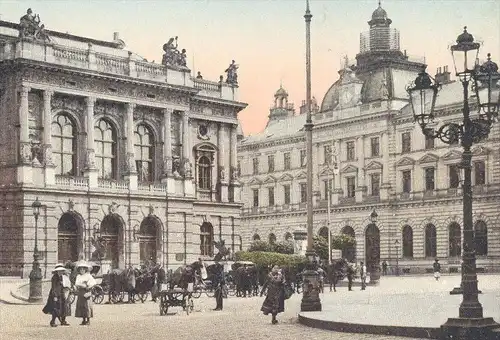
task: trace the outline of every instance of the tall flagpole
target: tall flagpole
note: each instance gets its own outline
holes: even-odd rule
[[[309,0],[306,0],[306,11],[304,16],[306,25],[306,113],[307,113],[305,126],[306,138],[307,174],[307,245],[306,256],[308,260],[308,264],[304,273],[304,284],[303,295],[301,303],[301,311],[322,311],[321,302],[319,296],[319,279],[318,277],[316,255],[313,246],[313,196],[312,183],[313,179],[312,136],[312,131],[313,125],[311,111],[311,57],[310,34],[310,26],[312,15],[309,8]]]

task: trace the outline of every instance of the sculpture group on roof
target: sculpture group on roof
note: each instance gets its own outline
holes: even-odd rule
[[[227,74],[226,83],[233,85],[237,85],[238,83],[237,77],[238,77],[237,73],[237,69],[240,67],[236,64],[235,65],[235,60],[232,60],[232,62],[229,66],[225,71]]]
[[[38,14],[34,15],[32,10],[33,9],[29,8],[26,14],[21,17],[20,19],[19,38],[31,38],[42,41],[50,41],[50,38],[45,30],[45,26],[40,24],[40,18]]]
[[[168,42],[163,45],[163,49],[165,52],[162,59],[162,64],[166,66],[176,66],[185,67],[187,66],[186,59],[187,55],[186,54],[186,49],[182,49],[180,52],[177,48],[178,47],[177,42],[178,37],[173,38],[170,38]],[[175,40],[175,45],[174,43]]]

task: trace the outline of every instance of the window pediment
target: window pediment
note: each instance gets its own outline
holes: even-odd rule
[[[262,182],[257,178],[252,178],[247,184],[250,186],[257,186],[262,184]]]
[[[433,154],[427,154],[418,160],[419,165],[420,164],[426,164],[433,163],[437,163],[439,159],[439,157]]]
[[[383,169],[383,165],[380,162],[372,161],[365,167],[365,170],[379,170]]]
[[[354,173],[358,171],[358,168],[352,165],[348,165],[342,169],[342,173]]]
[[[442,158],[444,161],[448,161],[461,160],[462,156],[462,153],[456,150],[451,150],[451,151],[445,154]]]
[[[283,182],[284,181],[292,181],[293,179],[293,177],[289,174],[285,174],[281,176],[279,180]]]
[[[273,176],[269,176],[262,182],[265,184],[273,184],[278,180]]]
[[[305,179],[307,178],[307,174],[306,173],[302,171],[303,172],[301,172],[295,177],[298,179]]]
[[[408,157],[403,157],[403,158],[399,160],[396,164],[396,167],[413,166],[415,164],[415,160],[412,159]]]
[[[472,153],[474,157],[481,156],[486,156],[489,154],[490,150],[490,149],[483,146],[476,146],[472,151]]]
[[[334,174],[333,170],[331,168],[327,167],[325,167],[319,174],[319,176],[330,176]]]

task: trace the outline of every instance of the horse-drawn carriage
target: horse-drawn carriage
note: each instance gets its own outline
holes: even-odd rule
[[[163,286],[159,293],[160,300],[159,305],[160,315],[162,316],[167,314],[170,307],[182,307],[185,312],[189,315],[194,309],[192,285],[185,289],[178,287],[174,288],[170,288],[167,283],[164,290]]]

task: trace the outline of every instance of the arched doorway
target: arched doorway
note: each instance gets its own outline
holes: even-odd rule
[[[73,262],[78,260],[79,256],[83,249],[81,244],[83,227],[82,223],[83,223],[82,219],[77,214],[70,212],[66,212],[61,217],[58,223],[58,234],[57,238],[58,242],[58,262],[60,263]]]
[[[105,216],[101,224],[101,229],[100,227],[102,238],[104,239],[106,246],[105,256],[104,260],[109,261],[112,269],[120,268],[122,266],[123,240],[123,235],[124,223],[122,218],[117,214],[112,214]]]
[[[158,253],[161,248],[161,223],[156,216],[148,216],[141,223],[138,237],[139,241],[140,256],[140,260],[141,264],[149,262],[157,263]]]
[[[373,223],[367,226],[365,233],[365,249],[366,267],[368,272],[373,273],[378,266],[380,261],[380,233],[378,227]]]
[[[343,249],[342,250],[342,258],[348,259],[346,260],[350,262],[355,262],[356,256],[356,249],[354,244]],[[347,235],[355,239],[355,233],[352,227],[348,226],[346,226],[341,230],[342,234]]]

